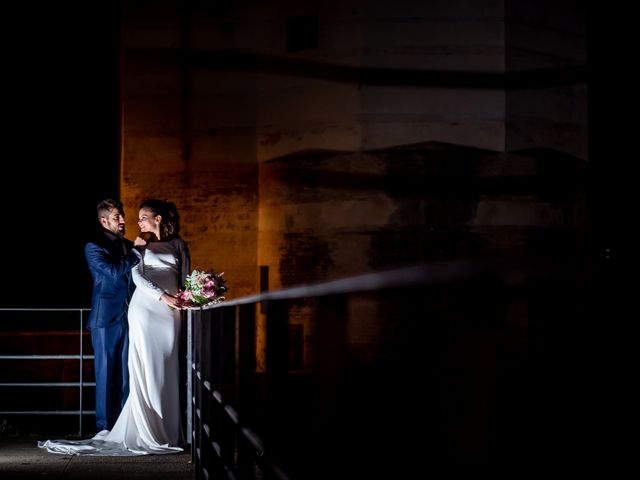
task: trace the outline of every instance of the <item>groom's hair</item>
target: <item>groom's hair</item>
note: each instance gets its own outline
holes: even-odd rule
[[[108,198],[99,202],[96,208],[98,223],[102,217],[108,217],[109,213],[113,208],[118,208],[122,214],[123,212],[123,205],[121,201],[109,198]]]

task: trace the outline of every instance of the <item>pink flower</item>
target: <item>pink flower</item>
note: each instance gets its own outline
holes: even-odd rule
[[[182,307],[201,307],[206,305],[219,303],[225,299],[223,295],[227,290],[226,281],[223,277],[224,273],[216,273],[211,270],[207,271],[201,271],[195,268],[192,273],[185,279],[185,288],[178,293],[178,297]]]

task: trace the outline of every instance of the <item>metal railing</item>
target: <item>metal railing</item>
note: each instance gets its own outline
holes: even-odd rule
[[[190,389],[191,411],[189,424],[196,478],[275,479],[369,478],[405,478],[398,472],[451,460],[452,464],[485,460],[494,432],[486,422],[483,407],[504,392],[493,388],[485,370],[486,352],[493,351],[495,339],[505,337],[500,350],[516,352],[490,365],[490,373],[498,378],[503,370],[526,374],[517,337],[511,337],[509,312],[518,311],[520,278],[490,264],[454,262],[371,274],[314,285],[296,287],[231,300],[207,309],[189,311]],[[476,438],[476,443],[466,445],[466,438]],[[527,436],[516,431],[514,436],[521,440]]]
[[[0,354],[0,361],[13,361],[74,360],[78,360],[78,381],[69,382],[61,381],[31,382],[24,381],[12,382],[0,382],[0,389],[11,388],[46,388],[77,387],[79,391],[79,406],[77,410],[66,409],[50,410],[43,409],[27,410],[0,410],[0,415],[21,415],[25,416],[38,415],[78,415],[79,435],[83,434],[83,415],[95,415],[95,410],[84,410],[84,387],[95,387],[95,383],[84,381],[84,360],[93,360],[94,356],[84,354],[83,336],[86,314],[90,309],[82,308],[0,308],[0,314],[20,312],[26,314],[35,315],[39,313],[66,312],[77,315],[78,319],[78,354],[14,354],[10,355]],[[0,333],[5,330],[0,317]]]

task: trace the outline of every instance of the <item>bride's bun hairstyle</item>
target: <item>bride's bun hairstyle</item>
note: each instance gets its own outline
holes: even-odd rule
[[[175,203],[166,200],[154,199],[145,199],[140,205],[139,209],[149,209],[155,217],[157,215],[161,216],[160,230],[163,241],[179,236],[180,225],[179,224],[179,215]]]

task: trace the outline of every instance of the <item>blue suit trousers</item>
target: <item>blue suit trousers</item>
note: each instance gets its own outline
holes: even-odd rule
[[[103,328],[90,328],[94,355],[94,360],[96,399],[95,409],[96,413],[96,426],[97,432],[107,429],[111,430],[125,402],[129,392],[128,351],[129,346],[128,333],[128,323],[123,322]]]

